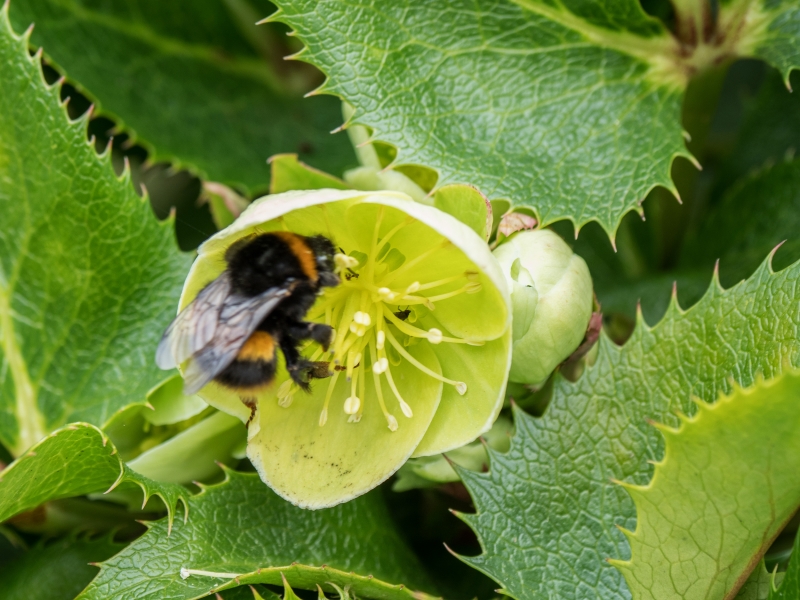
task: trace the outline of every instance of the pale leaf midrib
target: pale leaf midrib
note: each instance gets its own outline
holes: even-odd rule
[[[594,44],[621,52],[637,58],[648,64],[653,64],[669,56],[670,51],[674,44],[673,38],[666,34],[649,38],[627,32],[617,32],[596,26],[566,10],[557,10],[536,0],[511,0],[522,8],[559,24],[581,35]]]
[[[17,421],[19,427],[16,442],[13,447],[9,448],[13,455],[17,456],[42,439],[46,434],[41,415],[37,409],[37,394],[29,376],[28,369],[17,340],[13,316],[11,312],[9,290],[5,287],[0,286],[0,339],[3,351],[15,388],[15,410]]]

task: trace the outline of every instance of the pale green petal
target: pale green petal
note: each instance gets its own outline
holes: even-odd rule
[[[511,358],[511,333],[510,328],[501,338],[486,342],[484,346],[478,347],[461,344],[441,344],[435,348],[442,370],[448,378],[467,383],[467,391],[462,397],[453,386],[445,384],[440,405],[426,434],[415,451],[413,456],[425,456],[442,453],[467,444],[490,429],[503,405],[508,370]]]
[[[401,412],[385,377],[381,377],[383,394],[389,411],[396,417],[400,427],[393,432],[388,429],[386,419],[380,410],[371,372],[367,372],[363,417],[359,423],[348,423],[348,415],[343,412],[343,402],[350,394],[349,383],[340,375],[333,393],[326,424],[320,427],[318,423],[328,385],[325,380],[315,382],[311,395],[297,393],[291,406],[283,408],[273,399],[261,398],[257,416],[251,427],[247,453],[263,480],[280,495],[291,502],[305,508],[322,508],[345,502],[373,488],[391,476],[410,456],[421,440],[439,404],[442,388],[440,381],[421,374],[408,364],[392,369],[397,388],[414,411],[413,417],[407,419]],[[442,373],[437,360],[428,344],[417,344],[408,350],[419,360],[435,372]]]
[[[493,221],[492,206],[486,197],[474,186],[463,184],[450,184],[437,189],[434,195],[433,204],[436,208],[453,216],[471,228],[484,240],[488,240],[491,233]]]

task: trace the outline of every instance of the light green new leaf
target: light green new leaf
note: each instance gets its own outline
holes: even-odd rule
[[[434,0],[429,2],[277,0],[280,10],[274,17],[295,29],[309,50],[300,56],[330,76],[322,91],[341,96],[356,108],[353,122],[373,128],[375,139],[397,146],[399,163],[427,165],[439,171],[439,184],[472,183],[491,199],[504,198],[534,207],[544,224],[568,217],[579,225],[596,219],[611,233],[623,215],[635,207],[656,184],[673,189],[668,170],[675,155],[686,154],[681,134],[680,107],[684,76],[667,64],[666,55],[673,51],[673,40],[657,20],[648,17],[634,0],[554,4],[538,0],[488,0],[466,4],[460,0]]]
[[[318,583],[327,591],[334,591],[329,584],[350,585],[355,596],[392,600],[424,600],[428,595],[399,585],[385,583],[401,581],[418,589],[430,589],[430,584],[420,565],[394,528],[378,491],[330,509],[307,512],[284,501],[265,486],[256,475],[227,471],[228,478],[224,483],[210,487],[189,501],[190,517],[187,523],[177,523],[169,536],[165,520],[153,523],[148,532],[102,565],[100,573],[79,598],[85,600],[127,597],[140,600],[189,599],[251,583],[281,584],[283,574],[293,587],[313,590]]]
[[[615,346],[607,337],[601,336],[596,361],[575,384],[558,377],[550,404],[542,419],[516,412],[517,433],[507,454],[490,451],[490,471],[486,474],[459,472],[475,500],[477,515],[463,515],[477,533],[485,551],[481,556],[463,559],[497,581],[516,598],[554,597],[578,600],[631,598],[622,575],[605,560],[629,558],[629,543],[616,527],[636,528],[636,508],[627,493],[611,479],[642,485],[649,483],[653,468],[648,461],[663,457],[664,436],[648,424],[648,419],[672,425],[679,423],[672,411],[695,412],[692,395],[712,403],[720,392],[730,392],[732,379],[744,387],[753,384],[757,374],[773,378],[787,362],[796,366],[800,349],[800,263],[774,275],[766,261],[751,278],[724,292],[715,282],[698,304],[684,314],[673,302],[663,320],[651,329],[640,319],[630,340],[622,347]]]
[[[98,2],[90,0],[13,0],[11,7],[11,19],[19,32],[35,22],[32,43],[43,48],[47,56],[96,103],[101,114],[107,115],[148,149],[154,161],[165,160],[188,167],[203,178],[244,187],[251,191],[265,191],[269,174],[266,158],[280,152],[302,152],[303,158],[335,174],[356,162],[346,135],[329,135],[342,121],[340,103],[329,97],[302,99],[302,93],[310,90],[301,78],[310,73],[286,69],[276,37],[282,32],[254,24],[272,5],[259,0],[210,0],[206,2],[145,0],[126,2]]]
[[[769,600],[795,600],[800,597],[800,533],[796,536],[791,558],[785,575],[780,583],[779,587],[775,587],[778,582],[774,582],[770,589]]]
[[[675,598],[694,600],[730,597],[731,591],[737,591],[773,540],[800,505],[800,435],[800,373],[792,370],[768,382],[758,381],[750,389],[735,388],[729,396],[722,395],[713,405],[698,401],[694,417],[681,416],[680,428],[657,425],[665,439],[664,459],[655,466],[654,478],[645,486],[624,484],[634,501],[637,511],[636,532],[626,531],[631,547],[631,560],[613,562],[624,575],[636,600]]]
[[[177,251],[171,222],[158,223],[146,201],[135,194],[127,173],[120,180],[114,175],[109,153],[99,157],[86,139],[86,118],[70,123],[59,101],[59,88],[45,85],[37,59],[30,57],[26,38],[16,37],[9,27],[6,8],[0,11],[0,159],[0,409],[0,441],[17,456],[56,427],[72,421],[87,421],[100,426],[116,411],[129,404],[143,401],[147,392],[166,377],[154,364],[153,354],[164,327],[169,323],[190,260]]]
[[[94,577],[99,569],[89,563],[106,560],[121,549],[124,545],[113,541],[109,536],[92,539],[81,537],[70,536],[51,542],[41,542],[14,560],[5,562],[0,567],[0,588],[4,600],[73,600]]]
[[[108,491],[112,488],[127,489],[141,488],[145,500],[154,495],[162,499],[168,510],[167,527],[171,526],[175,507],[180,500],[186,509],[189,492],[178,485],[156,482],[135,472],[120,459],[114,446],[100,430],[88,423],[73,423],[61,430],[55,432],[34,446],[0,473],[0,522],[48,501]]]

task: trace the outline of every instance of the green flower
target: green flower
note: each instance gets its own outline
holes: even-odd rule
[[[545,229],[518,232],[493,251],[506,276],[510,288],[513,310],[513,356],[509,380],[516,383],[537,384],[544,382],[557,365],[570,356],[584,338],[593,308],[593,292],[591,276],[584,260],[573,253],[569,246],[554,232]]]
[[[225,249],[236,240],[257,231],[287,230],[304,235],[324,234],[344,251],[335,257],[343,283],[325,290],[309,313],[308,319],[334,326],[335,338],[328,354],[312,343],[303,352],[312,360],[330,360],[335,369],[331,378],[314,381],[311,395],[296,388],[281,365],[274,384],[259,397],[258,410],[249,429],[247,454],[265,482],[284,498],[303,507],[322,508],[342,502],[369,491],[393,474],[409,457],[439,454],[466,444],[490,428],[501,408],[511,356],[511,309],[505,278],[483,239],[465,225],[442,211],[412,201],[403,193],[321,190],[306,192],[290,192],[258,199],[233,224],[203,244],[185,285],[180,307],[186,306],[207,283],[223,272]],[[211,405],[247,421],[250,413],[235,393],[213,382],[199,392]]]

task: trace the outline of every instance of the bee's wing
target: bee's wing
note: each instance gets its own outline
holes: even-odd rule
[[[273,288],[255,297],[244,297],[234,294],[227,297],[219,313],[214,334],[210,342],[188,359],[184,373],[184,393],[188,395],[196,392],[208,383],[233,361],[241,348],[265,317],[277,306],[279,302],[291,293],[291,287]]]
[[[178,314],[163,335],[156,352],[156,363],[162,369],[171,369],[184,362],[207,345],[214,337],[219,321],[220,314],[225,303],[231,292],[231,282],[228,272],[224,273],[203,288],[196,298]]]

